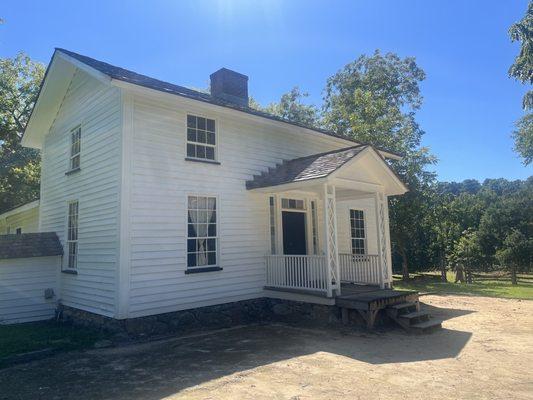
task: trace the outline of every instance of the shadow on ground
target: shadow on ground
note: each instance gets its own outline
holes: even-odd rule
[[[374,334],[345,329],[298,328],[286,325],[269,324],[243,327],[214,332],[201,336],[173,339],[162,342],[151,343],[120,348],[67,353],[44,360],[0,370],[0,399],[100,399],[159,400],[177,393],[186,388],[235,373],[298,357],[315,356],[320,357],[320,353],[334,354],[374,365],[444,359],[456,357],[470,339],[472,333],[443,329],[430,335],[413,336],[397,331]],[[452,317],[467,314],[468,310],[434,309],[432,311]]]

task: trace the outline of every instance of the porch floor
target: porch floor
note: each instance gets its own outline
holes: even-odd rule
[[[343,308],[356,309],[365,311],[370,310],[377,310],[382,309],[390,305],[398,304],[406,301],[414,302],[418,302],[418,292],[414,291],[402,291],[391,289],[382,289],[378,286],[372,285],[345,283],[341,283],[341,296],[335,296],[335,305]],[[303,289],[280,288],[265,286],[266,290],[308,295],[316,296],[326,298],[325,294]]]
[[[391,289],[382,289],[378,286],[368,285],[344,284],[341,285],[341,295],[335,298],[336,305],[343,308],[362,310],[377,310],[382,309],[388,306],[409,301],[414,302],[418,301],[418,292],[414,291],[402,291]]]

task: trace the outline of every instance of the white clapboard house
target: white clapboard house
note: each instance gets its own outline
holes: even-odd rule
[[[248,107],[248,76],[223,68],[211,74],[210,94],[157,80],[64,49],[55,50],[22,141],[24,146],[41,150],[42,170],[40,201],[19,209],[26,214],[25,228],[16,224],[17,208],[0,217],[3,242],[17,243],[17,233],[24,243],[0,250],[0,319],[8,322],[45,318],[58,302],[68,307],[117,319],[127,319],[265,297],[327,302],[342,294],[342,282],[390,287],[392,279],[387,197],[405,194],[407,188],[388,165],[388,159],[400,159],[399,155],[325,131],[292,123]],[[36,282],[26,291],[16,289],[16,293],[34,293],[24,300],[11,301],[9,287],[24,286],[39,269],[48,268],[56,281]],[[50,232],[56,233],[62,252],[50,241]],[[48,304],[46,310],[35,305],[37,297]],[[48,289],[46,299],[42,300],[44,289]]]

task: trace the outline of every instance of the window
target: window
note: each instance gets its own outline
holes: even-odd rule
[[[187,251],[187,267],[208,267],[217,265],[217,218],[216,197],[192,196],[188,196],[188,228]]]
[[[276,254],[276,198],[272,196],[270,197],[269,198],[269,208],[270,216],[269,214],[270,226],[270,232],[271,250],[271,254]]]
[[[70,163],[70,170],[75,170],[80,168],[80,163],[81,141],[81,125],[71,130],[71,140]]]
[[[187,157],[198,159],[215,161],[216,157],[216,143],[215,120],[191,115],[187,115]]]
[[[317,208],[316,201],[312,199],[311,204],[311,210],[312,232],[312,236],[313,254],[317,255],[319,250],[318,247],[318,223]]]
[[[292,199],[283,198],[282,200],[282,204],[281,204],[283,209],[300,210],[304,210],[306,209],[304,200]]]
[[[68,209],[67,239],[68,255],[68,265],[67,263],[69,269],[77,269],[78,253],[78,201],[69,202]]]
[[[16,228],[16,235],[21,235],[22,233],[22,228],[20,227],[18,228]]]
[[[357,255],[362,255],[366,254],[366,236],[365,231],[364,212],[361,210],[350,210],[351,236],[351,242],[352,254]]]

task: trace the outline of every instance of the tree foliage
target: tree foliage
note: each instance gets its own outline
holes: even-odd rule
[[[533,160],[533,113],[530,112],[517,121],[516,125],[516,129],[513,131],[512,136],[514,140],[514,148],[515,152],[519,154],[522,158],[525,165],[529,165]]]
[[[403,269],[404,278],[408,278],[409,264],[423,257],[419,249],[428,244],[428,238],[421,224],[425,219],[435,175],[426,168],[436,161],[427,148],[421,147],[421,140],[424,133],[416,121],[415,116],[422,103],[422,97],[419,85],[425,78],[425,74],[412,57],[403,58],[391,53],[383,55],[377,50],[372,56],[363,55],[340,70],[327,81],[324,102],[324,123],[327,128],[364,143],[368,143],[404,154],[402,160],[390,162],[392,166],[408,186],[409,192],[403,196],[391,199],[390,204],[391,236],[395,253],[400,257]]]
[[[15,57],[0,59],[0,212],[35,199],[39,196],[40,168],[40,157],[37,151],[20,146],[20,140],[38,93],[44,73],[44,68],[42,64],[31,61],[29,57],[21,53]]]
[[[288,92],[282,95],[280,101],[269,104],[266,108],[262,108],[256,104],[255,107],[269,113],[293,122],[315,127],[319,125],[319,113],[317,108],[313,105],[308,105],[303,102],[304,99],[309,96],[308,93],[300,91],[299,87],[296,86]]]
[[[509,71],[509,76],[514,78],[523,83],[529,85],[533,84],[533,2],[529,2],[526,14],[520,21],[512,25],[509,30],[509,34],[512,41],[518,41],[521,45],[519,53]],[[516,129],[511,133],[515,143],[514,149],[522,158],[525,165],[529,165],[533,159],[533,114],[530,112],[533,108],[533,91],[528,90],[523,99],[523,107],[528,113],[516,122]]]
[[[519,41],[521,45],[520,51],[508,72],[510,76],[525,84],[533,85],[533,2],[529,2],[527,11],[523,19],[511,26],[509,30],[509,35],[512,41]],[[533,108],[533,91],[529,90],[525,95],[523,101],[523,109],[529,109]]]

